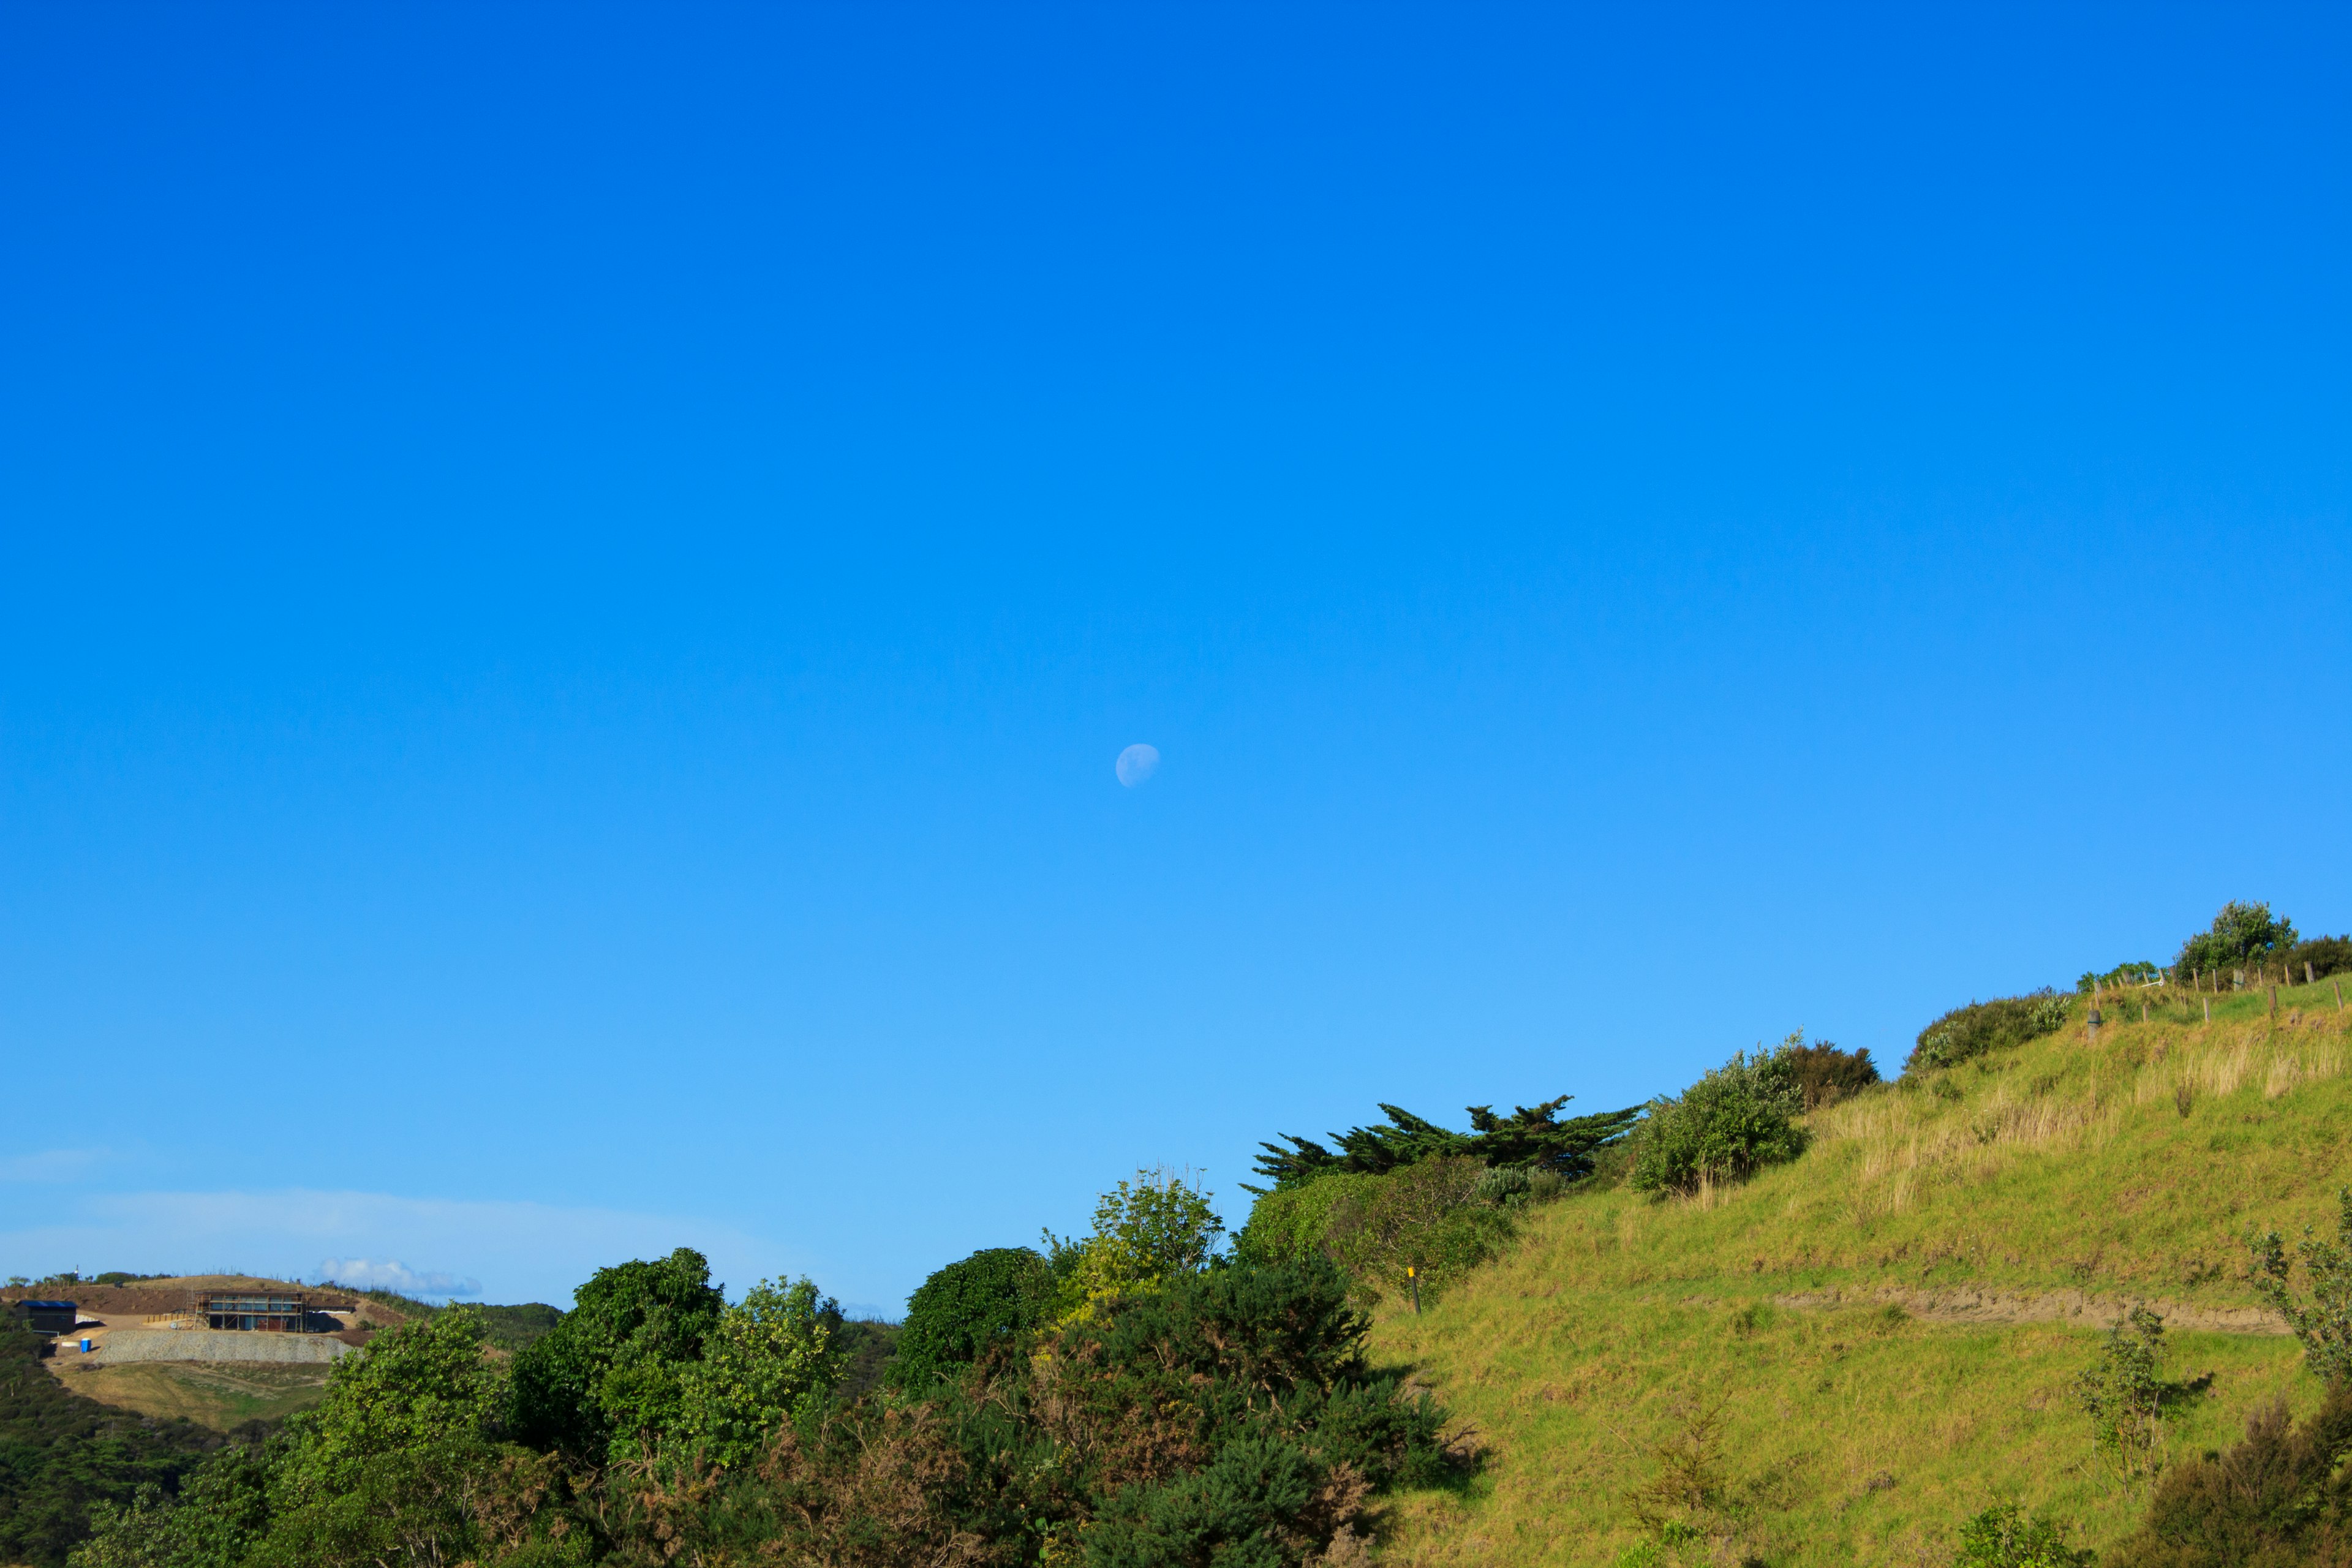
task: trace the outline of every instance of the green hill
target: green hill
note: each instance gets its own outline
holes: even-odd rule
[[[1391,1516],[1381,1561],[1396,1564],[1585,1564],[1766,1561],[1781,1565],[1949,1563],[1957,1523],[1996,1500],[2016,1500],[2070,1522],[2077,1543],[2106,1546],[2138,1521],[2148,1493],[2098,1454],[2072,1388],[2116,1316],[2140,1301],[2168,1316],[2167,1375],[2199,1386],[2168,1424],[2168,1451],[2189,1455],[2234,1441],[2254,1406],[2283,1393],[2301,1414],[2319,1400],[2298,1343],[2263,1312],[2247,1278],[2245,1231],[2333,1222],[2336,1190],[2352,1179],[2352,1042],[2330,982],[2283,991],[2274,1021],[2261,993],[2171,1002],[2110,997],[2094,1047],[2078,1015],[2062,1033],[1865,1093],[1811,1116],[1811,1151],[1746,1184],[1658,1201],[1622,1188],[1571,1196],[1528,1212],[1518,1242],[1419,1317],[1391,1300],[1373,1333],[1377,1354],[1412,1364],[1488,1449],[1483,1478],[1467,1491],[1403,1499]],[[1665,1533],[1640,1527],[1629,1494],[1688,1464],[1695,1446],[1714,1501]]]

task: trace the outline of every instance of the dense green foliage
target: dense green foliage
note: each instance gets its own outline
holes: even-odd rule
[[[764,1282],[747,1291],[742,1301],[725,1309],[704,1340],[699,1357],[685,1364],[679,1373],[684,1396],[668,1428],[648,1427],[641,1441],[650,1447],[665,1436],[690,1447],[705,1459],[725,1466],[744,1463],[786,1420],[813,1415],[839,1375],[841,1352],[834,1342],[841,1320],[838,1307],[805,1279],[784,1287]]]
[[[1289,1148],[1265,1142],[1255,1165],[1275,1191],[1297,1186],[1330,1173],[1379,1175],[1436,1156],[1469,1158],[1486,1165],[1549,1171],[1572,1181],[1591,1173],[1595,1152],[1624,1135],[1641,1115],[1639,1107],[1560,1121],[1558,1113],[1573,1097],[1562,1096],[1533,1107],[1516,1107],[1509,1117],[1497,1116],[1490,1106],[1469,1106],[1470,1133],[1455,1132],[1389,1103],[1379,1105],[1387,1121],[1331,1135],[1339,1152],[1313,1141],[1289,1134],[1276,1134]],[[1244,1184],[1255,1194],[1270,1189]]]
[[[313,1565],[473,1561],[512,1568],[572,1561],[561,1513],[541,1508],[560,1480],[553,1460],[500,1440],[509,1386],[500,1363],[486,1357],[465,1314],[445,1312],[381,1334],[361,1354],[338,1362],[319,1408],[289,1420],[265,1446],[232,1448],[191,1479],[176,1506],[150,1490],[126,1508],[96,1510],[96,1534],[73,1558],[75,1568],[310,1568]]]
[[[2074,999],[2046,989],[2024,995],[1972,1003],[1942,1015],[1920,1032],[1906,1069],[1949,1068],[1995,1050],[2018,1046],[2057,1031],[2066,1024]]]
[[[553,1331],[514,1358],[515,1430],[524,1442],[584,1458],[630,1458],[645,1434],[670,1429],[681,1415],[687,1396],[685,1368],[700,1358],[702,1345],[725,1310],[723,1295],[709,1283],[707,1261],[692,1249],[679,1248],[659,1262],[634,1261],[601,1269],[575,1293],[575,1307]]]
[[[1417,1279],[1419,1299],[1429,1303],[1496,1250],[1514,1231],[1511,1211],[1541,1182],[1555,1197],[1566,1184],[1548,1173],[1482,1166],[1475,1160],[1456,1155],[1424,1160],[1379,1176],[1331,1171],[1304,1184],[1263,1194],[1234,1246],[1238,1257],[1265,1266],[1328,1260],[1348,1276],[1355,1300],[1369,1307],[1391,1295],[1408,1294]]]
[[[2177,971],[2221,971],[2277,960],[2296,945],[2296,934],[2291,921],[2273,914],[2268,903],[2231,901],[2219,911],[2208,930],[2192,935],[2184,942],[2174,963]]]
[[[1368,1497],[1380,1489],[1452,1476],[1436,1407],[1368,1364],[1345,1278],[1326,1260],[1265,1268],[1219,1256],[1222,1225],[1197,1184],[1158,1171],[1104,1194],[1087,1237],[1054,1243],[1054,1261],[1021,1248],[979,1254],[932,1277],[905,1340],[927,1365],[921,1377],[880,1375],[897,1334],[883,1324],[847,1324],[809,1281],[761,1283],[728,1306],[692,1250],[598,1270],[550,1331],[511,1357],[490,1350],[479,1315],[461,1308],[423,1313],[334,1364],[321,1404],[264,1443],[237,1443],[172,1490],[131,1474],[100,1498],[74,1568],[301,1568],[331,1564],[513,1568],[769,1561],[849,1563],[1295,1564],[1360,1546]],[[1476,1181],[1475,1162],[1441,1159],[1396,1173],[1406,1182]]]
[[[1634,1138],[1629,1184],[1644,1191],[1692,1191],[1705,1184],[1740,1181],[1760,1167],[1797,1158],[1807,1146],[1808,1134],[1798,1120],[1805,1106],[1797,1063],[1802,1036],[1792,1036],[1773,1050],[1738,1054],[1678,1096],[1654,1100]]]
[[[0,1326],[0,1563],[56,1565],[83,1535],[91,1506],[128,1501],[143,1487],[171,1491],[221,1438],[184,1421],[156,1421],[96,1403],[67,1390],[38,1361],[46,1337]]]
[[[1123,1181],[1098,1199],[1091,1234],[1074,1241],[1044,1235],[1055,1287],[1055,1311],[1058,1320],[1090,1315],[1111,1300],[1150,1290],[1206,1268],[1219,1247],[1225,1227],[1199,1184],[1180,1173],[1139,1170],[1134,1182]]]
[[[986,1248],[935,1272],[912,1295],[899,1332],[892,1375],[901,1387],[919,1390],[978,1359],[983,1352],[1051,1321],[1056,1293],[1055,1274],[1044,1257],[1031,1248]]]
[[[926,1402],[877,1401],[841,1412],[812,1431],[785,1427],[757,1469],[712,1489],[684,1470],[657,1473],[638,1494],[637,1530],[659,1523],[667,1549],[708,1562],[746,1557],[844,1565],[1084,1563],[1095,1568],[1300,1564],[1358,1535],[1369,1495],[1391,1486],[1442,1481],[1456,1468],[1440,1442],[1442,1414],[1365,1362],[1362,1319],[1348,1308],[1340,1276],[1320,1264],[1279,1269],[1233,1264],[1171,1279],[1161,1289],[1128,1295],[1010,1350],[995,1349]]]
[[[464,1309],[476,1325],[484,1342],[509,1352],[520,1352],[554,1330],[564,1315],[561,1310],[544,1302],[501,1305],[486,1305]]]
[[[1789,1047],[1790,1064],[1797,1082],[1802,1109],[1809,1112],[1847,1099],[1882,1079],[1867,1048],[1845,1052],[1828,1041],[1803,1043],[1801,1037],[1792,1037],[1796,1042]]]
[[[2307,963],[2312,978],[2318,979],[2352,971],[2352,934],[2308,939],[2297,944],[2286,956],[2286,967],[2294,977],[2302,977]]]
[[[1962,1524],[1954,1568],[2088,1568],[2097,1560],[2092,1551],[2068,1548],[2062,1526],[2043,1515],[2026,1516],[2015,1502],[1994,1505]]]
[[[2170,1468],[2155,1489],[2145,1524],[2109,1556],[2107,1568],[2340,1568],[2352,1563],[2352,1386],[2338,1383],[2319,1410],[2297,1427],[2283,1402],[2269,1405],[2251,1417],[2244,1440],[2224,1453],[2210,1453]]]

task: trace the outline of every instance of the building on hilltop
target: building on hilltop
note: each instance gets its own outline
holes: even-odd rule
[[[38,1333],[67,1334],[73,1331],[79,1317],[79,1305],[72,1300],[21,1300],[8,1304],[9,1314],[22,1326]]]
[[[213,1330],[292,1332],[310,1332],[310,1311],[307,1294],[296,1292],[205,1289],[194,1292],[190,1312]]]

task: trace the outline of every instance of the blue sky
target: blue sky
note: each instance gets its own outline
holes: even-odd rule
[[[1095,1193],[1140,1163],[1203,1166],[1234,1223],[1256,1140],[1349,1124],[1386,1100],[1446,1118],[1469,1102],[1632,1104],[1800,1026],[1895,1063],[1941,1009],[2172,950],[2227,898],[2269,898],[2310,931],[2351,929],[2348,26],[2335,8],[795,7],[16,7],[0,48],[0,1269],[321,1269],[559,1303],[595,1264],[697,1244],[732,1288],[782,1271],[882,1307],[965,1251],[1082,1227]],[[1136,742],[1165,760],[1131,790],[1112,765]]]

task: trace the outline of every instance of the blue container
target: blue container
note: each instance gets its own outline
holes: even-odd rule
[[[91,1349],[91,1340],[86,1336],[79,1340],[79,1349],[82,1353],[89,1353]]]

